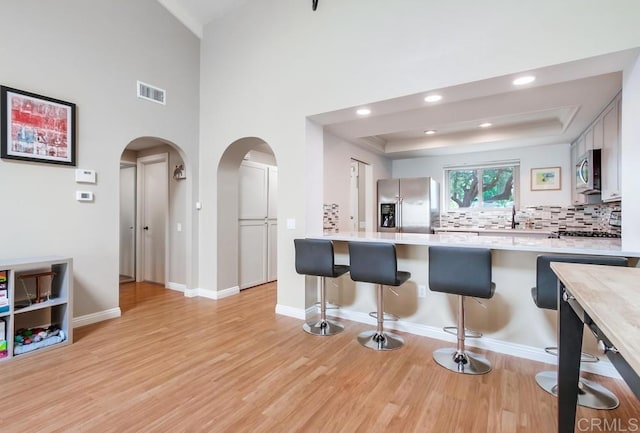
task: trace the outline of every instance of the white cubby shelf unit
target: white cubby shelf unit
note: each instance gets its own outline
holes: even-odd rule
[[[73,287],[73,259],[66,257],[40,257],[32,258],[0,260],[0,275],[6,278],[4,295],[8,300],[4,308],[0,308],[0,331],[4,330],[4,334],[0,332],[0,342],[5,350],[0,349],[0,363],[15,358],[19,358],[34,353],[38,353],[72,343]]]

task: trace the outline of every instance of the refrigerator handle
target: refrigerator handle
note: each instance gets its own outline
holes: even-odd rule
[[[396,204],[397,202],[396,209],[397,207],[396,216],[396,225],[398,233],[403,231],[402,222],[402,202],[403,200],[401,196],[396,196]]]

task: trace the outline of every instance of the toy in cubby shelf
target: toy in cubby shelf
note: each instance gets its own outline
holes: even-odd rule
[[[5,269],[0,272],[0,313],[4,312],[8,312],[10,310],[9,303],[8,291],[7,272]]]
[[[7,347],[6,332],[6,324],[5,320],[0,318],[0,358],[4,358],[7,357],[8,353]]]
[[[14,339],[14,354],[18,355],[24,353],[64,341],[66,338],[64,331],[55,325],[48,326],[50,327],[23,328],[16,331]]]
[[[49,271],[41,272],[28,274],[24,274],[17,276],[21,283],[26,299],[16,300],[15,305],[18,308],[23,308],[28,306],[34,304],[46,301],[51,298],[51,284],[56,272]],[[32,296],[27,287],[25,281],[30,279],[35,280],[35,296]],[[46,291],[41,288],[41,278],[45,277],[49,277],[49,287]]]

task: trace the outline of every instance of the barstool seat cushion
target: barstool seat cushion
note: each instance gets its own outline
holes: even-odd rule
[[[397,270],[397,262],[396,247],[394,244],[381,242],[349,242],[350,267],[351,277],[355,281],[386,285],[391,286],[399,286],[406,282],[411,276],[410,272],[400,271]]]
[[[429,249],[429,288],[433,291],[487,299],[493,297],[495,290],[495,284],[491,281],[492,276],[491,249],[479,248],[432,246]]]
[[[348,272],[350,267],[347,265],[335,265],[334,258],[333,244],[331,240],[315,239],[294,239],[295,253],[295,264],[296,272],[303,275],[307,275],[336,278]]]
[[[553,310],[557,310],[558,301],[557,278],[550,266],[551,262],[561,262],[591,264],[618,266],[628,266],[628,260],[624,257],[602,256],[574,255],[541,255],[537,257],[536,272],[536,286],[531,289],[531,293],[534,303],[540,308]]]

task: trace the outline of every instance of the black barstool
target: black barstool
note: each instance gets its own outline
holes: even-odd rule
[[[366,331],[358,335],[358,341],[364,346],[376,350],[392,350],[400,348],[404,343],[403,339],[398,335],[384,331],[383,324],[385,317],[383,301],[383,286],[400,286],[411,277],[411,273],[397,270],[397,258],[395,245],[390,243],[372,242],[349,242],[350,274],[352,280],[357,281],[377,284],[377,311],[369,314],[377,319],[377,329],[373,331]],[[392,315],[386,314],[387,320],[393,320]]]
[[[458,308],[457,347],[436,350],[433,354],[434,360],[443,367],[455,372],[467,374],[483,374],[491,371],[491,365],[487,359],[478,354],[465,350],[465,330],[464,301],[466,296],[489,299],[494,295],[495,285],[491,280],[492,273],[491,250],[482,248],[449,247],[433,246],[429,248],[429,288],[433,291],[458,295]]]
[[[318,276],[320,283],[320,298],[319,305],[321,317],[319,321],[307,322],[303,325],[303,329],[309,333],[323,336],[336,334],[343,331],[344,328],[340,323],[326,319],[326,306],[325,277],[336,278],[348,272],[350,267],[346,265],[334,265],[334,253],[332,241],[319,239],[294,239],[295,253],[295,264],[296,272],[300,274],[307,275]]]
[[[591,256],[579,255],[541,255],[537,257],[536,272],[536,286],[531,289],[531,293],[534,303],[540,308],[552,310],[558,310],[558,283],[557,278],[550,266],[550,262],[563,262],[592,264],[616,266],[627,266],[628,260],[623,257]],[[617,397],[606,388],[594,382],[581,378],[579,382],[578,405],[596,409],[615,409],[619,404]],[[546,391],[557,396],[557,386],[558,382],[557,371],[544,371],[537,374],[535,378],[538,385]],[[584,353],[581,361],[590,362],[599,361],[596,356]],[[557,348],[549,347],[544,349],[549,353],[557,354]]]

